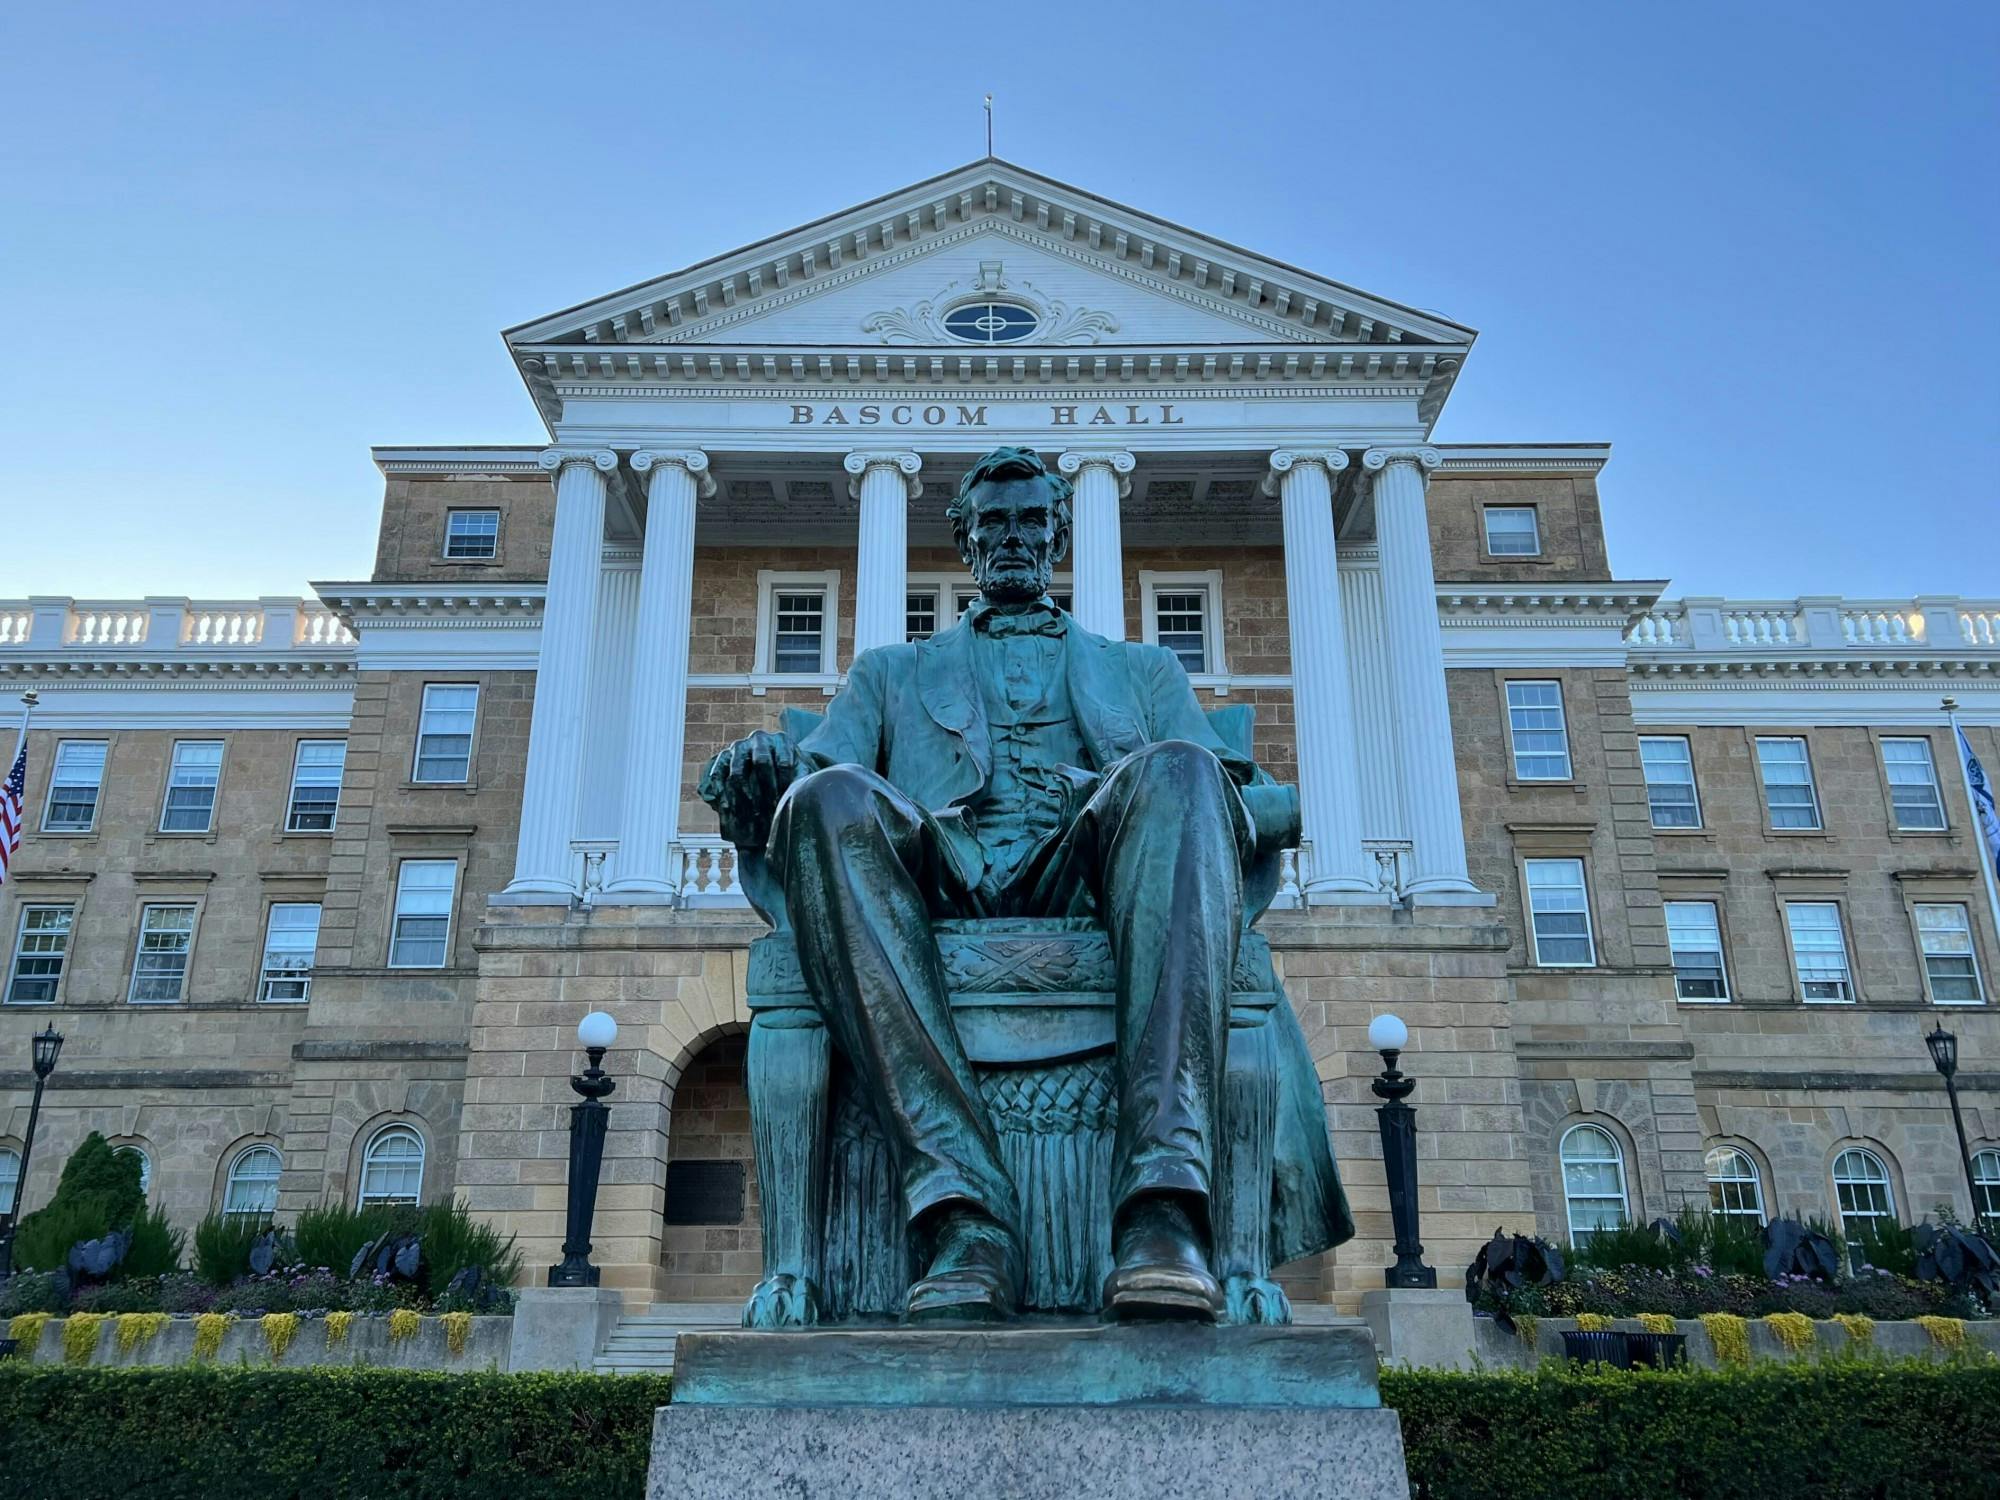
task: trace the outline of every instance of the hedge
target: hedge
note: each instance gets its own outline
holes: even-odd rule
[[[463,1374],[381,1370],[72,1369],[0,1366],[0,1500],[286,1500],[289,1496],[469,1500],[640,1500],[654,1412],[670,1392],[665,1377]],[[1769,1500],[1939,1500],[2000,1494],[2000,1365],[1844,1361],[1719,1372],[1584,1372],[1553,1365],[1531,1374],[1384,1371],[1383,1398],[1400,1412],[1417,1500],[1684,1500],[1690,1496]]]

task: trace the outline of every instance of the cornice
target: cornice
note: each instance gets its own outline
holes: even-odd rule
[[[1622,629],[1653,605],[1667,585],[1665,581],[1618,581],[1569,587],[1554,587],[1438,582],[1436,589],[1439,607],[1448,623],[1468,625],[1562,623],[1614,624]]]
[[[1647,679],[1648,690],[1773,687],[1831,689],[1863,682],[1870,686],[1935,689],[1952,678],[1968,682],[2000,675],[2000,653],[1987,657],[1949,655],[1916,657],[1858,656],[1841,652],[1801,653],[1791,656],[1693,656],[1684,650],[1668,655],[1630,651],[1629,668],[1634,675]]]
[[[1609,445],[1433,445],[1440,458],[1436,472],[1447,475],[1484,475],[1507,476],[1597,474],[1608,462],[1612,453]]]
[[[40,683],[67,689],[103,687],[120,689],[195,687],[203,689],[350,689],[356,665],[351,649],[341,658],[219,656],[195,660],[113,656],[0,658],[0,677],[27,687]]]
[[[481,448],[463,447],[412,448],[376,446],[370,452],[379,471],[387,478],[404,478],[490,476],[542,479],[548,477],[538,461],[541,447],[503,447]]]
[[[312,585],[320,598],[357,634],[367,626],[391,625],[397,628],[477,628],[538,626],[546,597],[545,583],[525,583],[441,589],[425,585],[327,582]]]

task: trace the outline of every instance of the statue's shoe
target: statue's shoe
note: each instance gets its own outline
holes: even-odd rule
[[[1105,1316],[1120,1320],[1167,1319],[1214,1322],[1223,1307],[1223,1291],[1209,1268],[1201,1238],[1184,1209],[1168,1199],[1135,1205],[1118,1231],[1114,1268],[1105,1281],[1102,1300]]]
[[[935,1249],[927,1274],[909,1288],[906,1305],[906,1320],[914,1322],[939,1321],[980,1322],[1005,1320],[1015,1315],[1021,1274],[1021,1255],[1014,1238],[1002,1225],[984,1215],[968,1211],[951,1214],[938,1229]]]

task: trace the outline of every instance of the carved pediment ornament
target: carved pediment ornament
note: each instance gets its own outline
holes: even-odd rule
[[[970,303],[997,302],[1021,306],[1036,316],[1035,330],[1020,339],[968,347],[1002,348],[1036,345],[1072,345],[1096,343],[1118,331],[1119,323],[1112,314],[1068,304],[1045,295],[1026,280],[1006,277],[999,261],[985,261],[975,279],[952,281],[936,295],[905,308],[894,308],[871,314],[861,322],[863,332],[877,336],[884,344],[960,344],[969,342],[946,330],[945,319],[954,309]]]

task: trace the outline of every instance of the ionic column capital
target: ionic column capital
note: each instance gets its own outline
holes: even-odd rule
[[[1380,447],[1367,449],[1362,456],[1363,467],[1371,473],[1379,473],[1393,462],[1409,462],[1427,473],[1436,470],[1441,464],[1441,454],[1433,447],[1419,445],[1406,447]]]
[[[565,467],[575,464],[587,464],[607,475],[615,471],[618,461],[617,453],[609,449],[555,446],[544,450],[538,455],[537,462],[540,467],[553,474],[559,474]]]
[[[907,499],[914,500],[922,494],[921,469],[923,460],[913,451],[878,450],[849,452],[843,460],[843,468],[851,477],[848,485],[850,498],[859,499],[862,482],[869,471],[876,468],[891,469],[900,476],[904,485]]]
[[[633,453],[630,460],[633,471],[642,476],[649,476],[654,469],[680,468],[694,481],[699,498],[710,498],[716,491],[716,483],[709,471],[710,463],[707,453],[697,450],[638,450]]]
[[[1326,470],[1329,477],[1348,468],[1350,464],[1347,454],[1339,449],[1311,450],[1287,450],[1275,450],[1268,462],[1268,471],[1262,483],[1263,492],[1270,496],[1279,495],[1284,477],[1302,465],[1316,465]]]
[[[1130,476],[1136,468],[1136,457],[1131,451],[1104,449],[1080,449],[1064,451],[1058,455],[1057,466],[1060,475],[1074,480],[1088,468],[1103,467],[1116,484],[1118,494],[1121,500],[1130,494]]]

